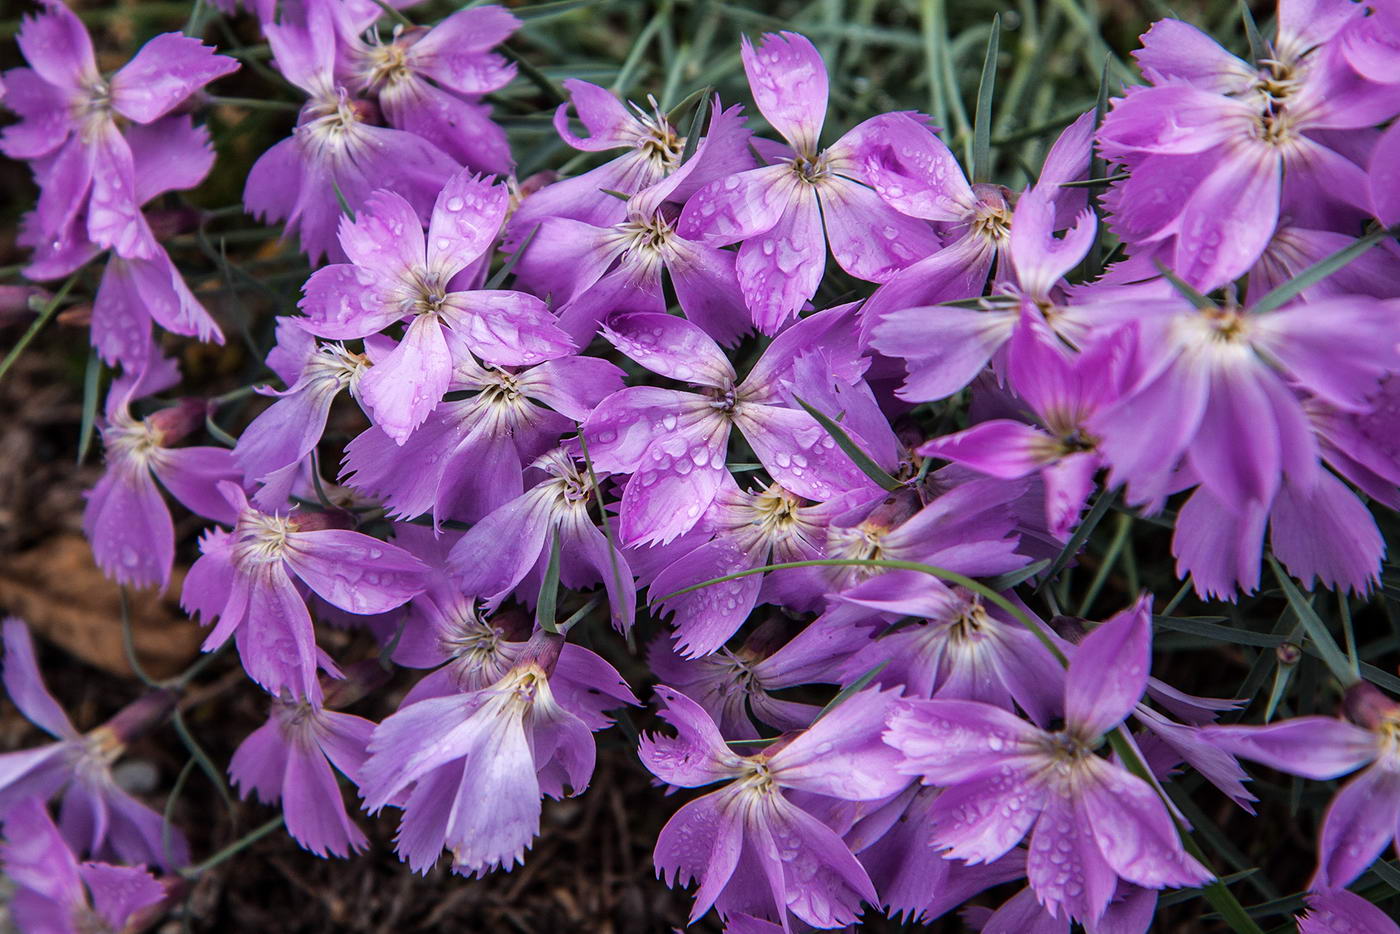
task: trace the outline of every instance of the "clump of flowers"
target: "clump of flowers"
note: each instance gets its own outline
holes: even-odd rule
[[[230,689],[257,693],[262,711],[224,767],[238,795],[278,809],[289,836],[319,858],[347,858],[370,847],[369,822],[396,814],[395,853],[414,872],[509,873],[549,831],[548,802],[587,794],[601,756],[624,746],[638,774],[679,801],[653,843],[658,885],[693,890],[690,924],[713,913],[730,933],[846,928],[878,913],[924,925],[956,910],[976,930],[1145,934],[1178,905],[1203,897],[1235,932],[1256,934],[1254,915],[1300,912],[1299,931],[1388,931],[1385,854],[1400,845],[1400,684],[1378,660],[1395,652],[1395,570],[1385,550],[1400,506],[1400,263],[1400,19],[1383,0],[1284,0],[1245,58],[1180,19],[1153,24],[1134,55],[1145,84],[1105,84],[1105,103],[1029,132],[1036,150],[983,121],[950,134],[916,111],[890,111],[836,129],[837,62],[796,31],[737,42],[755,120],[722,82],[673,107],[627,101],[629,65],[612,88],[538,69],[515,48],[542,14],[470,5],[428,26],[387,4],[340,0],[251,5],[273,67],[295,94],[275,142],[236,180],[242,209],[198,211],[171,194],[200,185],[215,163],[210,133],[195,121],[214,83],[239,64],[185,34],[158,35],[113,75],[103,75],[81,19],[51,0],[18,31],[26,66],[3,73],[0,101],[20,118],[0,132],[0,152],[29,163],[41,193],[21,232],[31,280],[67,278],[33,332],[76,290],[91,301],[67,316],[92,328],[87,421],[104,454],[81,521],[99,568],[122,587],[170,589],[208,631],[202,659],[83,733],[50,693],[24,622],[4,621],[4,685],[15,706],[54,741],[0,754],[0,818],[17,919],[40,931],[132,930],[178,910],[178,890],[242,847],[193,863],[178,799],[139,801],[115,768],[133,740],[172,722],[194,765],[218,778],[183,713]],[[1219,792],[1253,815],[1243,760],[1339,788],[1295,792],[1293,802],[1330,799],[1316,828],[1316,869],[1293,898],[1221,873],[1240,859],[1196,800]],[[208,228],[240,210],[271,227],[255,262],[291,264],[295,290],[270,319],[234,297],[277,290],[214,247]],[[1246,681],[1201,698],[1178,656],[1182,637],[1232,643]],[[240,334],[258,371],[225,392],[176,338],[216,343]],[[208,693],[195,680],[218,664],[231,675]],[[191,240],[209,269],[184,271]],[[120,367],[99,408],[103,366]]]

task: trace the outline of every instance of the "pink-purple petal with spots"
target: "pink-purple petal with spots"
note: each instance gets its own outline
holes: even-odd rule
[[[427,238],[427,262],[432,271],[448,279],[491,248],[504,222],[509,204],[509,196],[504,185],[466,169],[450,178],[438,196],[432,212]]]
[[[765,334],[774,334],[793,317],[815,293],[825,269],[826,252],[820,207],[816,190],[797,188],[774,226],[747,238],[739,248],[736,270],[741,290],[758,329]]]
[[[136,55],[114,75],[111,81],[111,104],[118,113],[139,124],[148,124],[168,114],[194,93],[212,81],[238,69],[240,65],[236,59],[216,54],[214,48],[203,44],[197,39],[175,32],[158,35],[143,45]]]
[[[868,187],[845,178],[834,177],[817,186],[821,210],[832,254],[841,268],[857,278],[880,283],[889,281],[896,273],[939,249],[940,244],[931,227],[923,221],[896,212]]]
[[[720,791],[697,798],[678,809],[659,832],[653,855],[657,875],[671,887],[688,886],[692,881],[699,880],[690,917],[692,924],[711,908],[734,874],[744,845],[742,810],[732,794]]]
[[[765,34],[756,49],[745,36],[741,40],[741,57],[751,90],[759,110],[773,127],[796,149],[804,155],[815,155],[827,108],[828,75],[819,53],[809,40],[797,33],[782,32],[775,34]]]
[[[440,322],[429,316],[420,316],[412,322],[399,345],[387,358],[368,370],[360,381],[360,398],[373,414],[375,424],[400,445],[425,421],[447,390],[451,376],[451,360]]]
[[[695,324],[668,314],[648,313],[624,313],[610,317],[603,329],[604,336],[625,355],[653,372],[681,381],[723,390],[731,389],[738,378],[733,367],[718,344]]]

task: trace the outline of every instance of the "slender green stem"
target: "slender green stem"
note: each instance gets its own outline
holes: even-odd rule
[[[284,821],[282,816],[278,815],[222,849],[206,860],[194,866],[181,870],[180,874],[186,878],[192,879],[215,867],[281,827]]]
[[[80,272],[74,272],[44,306],[38,316],[0,363],[0,380],[6,374],[27,347],[56,314],[60,306],[77,281]]]

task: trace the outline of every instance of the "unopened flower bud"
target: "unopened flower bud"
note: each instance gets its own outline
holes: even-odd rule
[[[1297,664],[1301,660],[1302,654],[1301,648],[1296,644],[1289,642],[1284,642],[1276,647],[1276,656],[1279,664],[1285,666],[1292,666]]]
[[[1344,693],[1344,709],[1348,718],[1358,725],[1368,729],[1374,729],[1385,720],[1394,720],[1400,717],[1400,704],[1383,693],[1369,682],[1358,681],[1347,688]]]

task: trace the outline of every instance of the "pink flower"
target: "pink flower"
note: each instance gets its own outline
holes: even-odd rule
[[[1197,885],[1212,878],[1207,870],[1184,851],[1169,812],[1153,786],[1093,752],[1105,735],[1123,721],[1144,694],[1150,662],[1150,597],[1095,629],[1076,650],[1064,685],[1065,728],[1054,732],[1043,730],[998,707],[972,701],[940,700],[906,701],[892,717],[884,738],[905,756],[899,770],[945,788],[933,805],[934,845],[947,850],[946,856],[976,863],[999,859],[1028,833],[1032,833],[1027,868],[1031,887],[1053,918],[1061,910],[1088,925],[1101,919],[1121,878],[1147,888]]]

